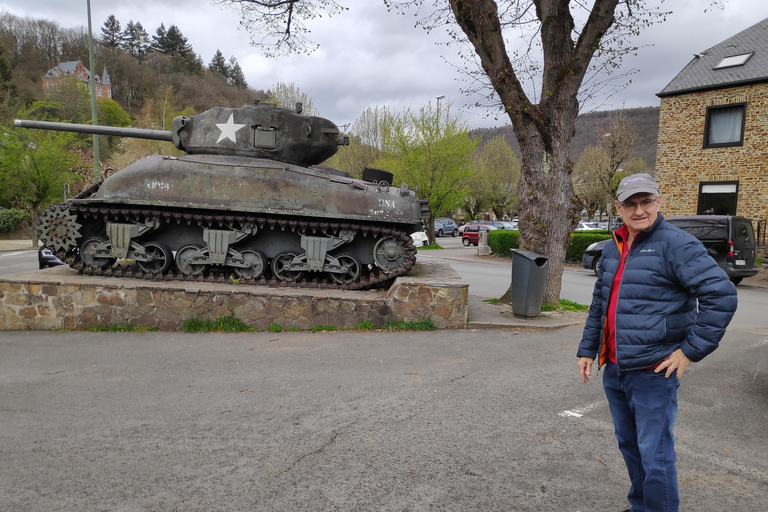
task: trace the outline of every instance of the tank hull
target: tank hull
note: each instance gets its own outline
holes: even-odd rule
[[[335,174],[324,168],[308,168],[267,160],[228,156],[204,155],[173,157],[154,155],[134,163],[78,197],[48,210],[41,217],[40,235],[42,242],[79,271],[95,275],[122,275],[127,264],[131,276],[150,279],[217,280],[228,277],[241,282],[366,289],[383,285],[412,268],[416,252],[409,235],[421,227],[423,205],[408,187],[394,188],[385,183],[366,182]]]
[[[83,203],[123,204],[180,207],[190,209],[197,209],[299,216],[321,219],[393,223],[410,233],[421,228],[420,205],[413,190],[405,193],[384,184],[380,185],[326,173],[319,170],[269,160],[205,155],[174,157],[154,155],[137,162],[106,179],[97,192],[88,198],[73,201]]]

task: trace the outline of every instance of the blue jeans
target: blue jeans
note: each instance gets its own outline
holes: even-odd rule
[[[666,379],[663,371],[657,374],[651,369],[619,372],[616,364],[608,362],[603,375],[603,383],[610,407],[617,440],[628,470],[631,486],[628,497],[632,512],[677,512],[679,505],[679,499],[673,431],[678,408],[677,393],[679,382],[675,373]]]

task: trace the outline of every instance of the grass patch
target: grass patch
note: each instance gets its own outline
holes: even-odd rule
[[[387,331],[433,331],[437,329],[431,319],[414,322],[393,322],[387,321],[384,326],[383,329]]]
[[[149,327],[125,325],[113,325],[109,326],[93,326],[88,329],[88,331],[93,332],[155,332],[159,330],[157,327]]]
[[[560,299],[559,304],[557,305],[547,304],[543,304],[540,311],[556,311],[554,310],[568,311],[583,312],[588,311],[589,307],[585,305],[581,304],[565,299]]]
[[[492,304],[496,304],[499,303],[500,299],[496,298],[490,298],[492,299],[488,299],[481,301],[483,302]]]
[[[267,328],[268,332],[282,332],[284,329],[282,325],[275,323],[273,323]]]
[[[372,330],[377,328],[373,323],[368,320],[362,320],[356,325],[356,329],[359,330]]]
[[[187,333],[204,332],[254,332],[257,330],[247,325],[233,314],[221,317],[215,320],[202,320],[197,314],[183,323],[180,330]]]
[[[419,247],[418,250],[440,250],[444,249],[443,247],[437,244],[429,244],[431,245]]]

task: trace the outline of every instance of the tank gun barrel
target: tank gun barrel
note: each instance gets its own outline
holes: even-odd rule
[[[147,129],[105,126],[55,122],[16,119],[13,124],[17,127],[83,133],[111,136],[128,137],[173,142],[172,132],[168,131]]]

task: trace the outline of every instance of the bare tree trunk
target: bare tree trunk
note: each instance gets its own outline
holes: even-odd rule
[[[571,180],[572,164],[569,158],[569,146],[575,131],[574,125],[578,110],[577,96],[591,59],[602,37],[613,22],[613,16],[618,0],[596,0],[591,10],[590,18],[577,39],[573,41],[574,20],[570,12],[570,2],[559,0],[537,0],[532,2],[541,25],[543,64],[540,104],[531,103],[515,71],[506,48],[497,3],[493,0],[448,0],[457,22],[473,46],[483,68],[510,118],[522,152],[521,178],[518,194],[520,217],[520,247],[546,255],[549,259],[548,278],[543,301],[549,304],[558,304],[566,249],[576,224],[576,200]]]
[[[518,199],[523,215],[519,218],[521,235],[519,241],[520,247],[546,256],[549,260],[548,276],[543,301],[547,304],[558,304],[560,297],[561,281],[567,247],[570,243],[572,233],[578,220],[577,205],[571,179],[572,164],[569,159],[568,147],[571,136],[547,145],[543,143],[541,134],[531,124],[523,123],[527,132],[522,138],[526,139],[526,144],[521,144],[522,158],[523,163],[518,191]],[[552,150],[545,150],[548,145]]]

